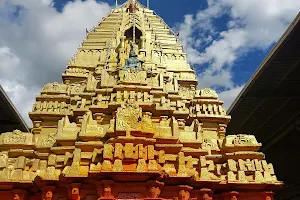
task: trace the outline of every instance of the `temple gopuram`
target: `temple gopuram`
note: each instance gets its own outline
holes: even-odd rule
[[[30,133],[17,130],[0,134],[0,199],[29,200],[125,200],[129,199],[150,200],[272,200],[274,192],[284,184],[277,180],[272,164],[266,162],[264,154],[258,151],[262,145],[253,136],[245,134],[233,135],[226,135],[226,128],[231,118],[226,113],[223,104],[214,90],[207,88],[198,90],[196,73],[187,62],[187,56],[176,35],[162,19],[151,10],[135,0],[131,0],[114,9],[96,26],[87,32],[86,38],[69,63],[66,70],[62,75],[62,83],[47,83],[37,97],[29,116],[34,124]]]

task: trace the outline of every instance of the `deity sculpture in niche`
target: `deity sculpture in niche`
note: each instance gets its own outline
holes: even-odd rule
[[[132,47],[129,54],[129,57],[130,58],[126,59],[126,66],[121,69],[122,70],[128,70],[132,69],[140,71],[140,70],[144,70],[141,67],[141,66],[143,63],[143,61],[138,58],[136,52],[135,52],[133,47]]]

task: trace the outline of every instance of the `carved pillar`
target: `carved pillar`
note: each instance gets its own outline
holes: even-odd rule
[[[143,36],[140,37],[141,41],[141,49],[145,50],[145,48],[146,38]]]
[[[125,48],[125,41],[126,37],[125,36],[121,36],[120,38],[121,42],[121,48]]]
[[[224,140],[226,136],[225,137],[226,131],[226,129],[227,125],[225,124],[219,124],[219,138],[222,140]]]
[[[44,186],[46,187],[42,188],[42,200],[53,200],[54,192],[56,187],[52,186]]]
[[[99,196],[98,200],[111,200],[115,199],[113,194],[112,187],[114,183],[114,181],[108,180],[104,180],[100,182],[98,182],[96,183],[97,191],[98,196]]]
[[[213,200],[212,196],[213,192],[211,189],[209,189],[203,188],[205,189],[200,189],[200,200]]]

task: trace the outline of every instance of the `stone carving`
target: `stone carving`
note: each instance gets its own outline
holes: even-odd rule
[[[179,192],[178,200],[189,200],[190,196],[190,193],[188,191],[182,190]]]
[[[128,69],[130,70],[120,70],[119,73],[119,77],[121,82],[138,83],[144,83],[146,82],[147,72],[145,71],[140,71],[132,69]]]
[[[100,196],[102,196],[98,199],[100,200],[101,199],[114,199],[114,196],[112,194],[112,190],[110,185],[104,185],[103,188],[103,192],[101,191],[99,195]]]
[[[66,94],[68,89],[68,86],[66,85],[55,82],[53,83],[49,83],[44,86],[42,90],[42,93],[59,93],[57,94],[61,93]]]
[[[69,114],[69,105],[64,102],[52,101],[43,101],[45,102],[36,101],[38,102],[33,105],[33,109],[32,111],[36,114],[65,114],[63,115]]]
[[[26,139],[26,136],[22,134],[24,133],[20,132],[22,131],[16,130],[12,132],[13,133],[9,135],[4,137],[3,142],[4,144],[8,144],[15,143],[20,144],[25,143]]]
[[[185,80],[196,80],[195,74],[193,73],[181,73],[180,75],[180,79]]]
[[[200,96],[203,98],[212,98],[217,99],[218,97],[217,93],[215,93],[217,92],[209,88],[205,88],[205,89],[200,90]]]
[[[148,112],[146,112],[145,114],[144,112],[143,118],[141,120],[141,130],[144,132],[150,133],[154,133],[154,128],[151,117],[152,117],[152,113]]]
[[[76,140],[77,136],[78,133],[80,129],[77,125],[76,123],[70,123],[68,116],[66,116],[59,120],[58,125],[58,129],[56,137],[56,140],[60,141],[65,140]]]
[[[140,130],[140,124],[142,113],[142,109],[134,104],[133,106],[124,104],[119,108],[118,108],[116,116],[116,130],[121,130],[125,131],[132,130]]]
[[[97,189],[97,193],[99,197],[98,200],[114,199],[114,197],[112,193],[112,185],[110,185],[114,182],[113,181],[109,181],[105,180],[101,183],[96,183],[98,184]]]
[[[56,134],[54,133],[50,133],[46,139],[45,137],[42,141],[41,146],[45,147],[49,147],[53,146],[55,142],[56,142],[55,137]]]
[[[90,113],[89,111],[83,118],[82,127],[81,125],[81,130],[79,133],[79,137],[80,137],[85,140],[86,139],[91,140],[91,138],[101,138],[104,136],[104,132],[103,128],[98,125],[97,122],[98,121],[93,120],[91,111]]]
[[[85,89],[85,85],[79,84],[73,84],[71,85],[70,86],[70,93],[73,94],[78,94],[83,93]]]
[[[157,199],[159,196],[161,192],[160,188],[158,187],[156,187],[152,186],[149,191],[149,197],[152,198]]]
[[[3,133],[0,136],[0,144],[5,145],[32,145],[32,143],[33,135],[30,133],[24,133],[19,130],[14,130],[13,132]]]
[[[0,168],[5,168],[7,164],[8,158],[8,152],[6,152],[2,151],[0,154]]]
[[[202,149],[210,151],[215,150],[219,150],[219,149],[218,145],[217,140],[213,139],[204,139],[204,140],[201,147],[202,147]]]
[[[261,143],[258,143],[255,137],[252,135],[238,134],[240,135],[230,135],[226,136],[225,143],[225,147],[229,148],[233,148],[242,147],[245,149],[245,148],[250,151],[254,151],[258,150],[261,145]]]
[[[254,136],[241,135],[237,135],[233,140],[232,143],[233,141],[233,145],[238,146],[247,146],[256,145],[258,144]]]
[[[80,68],[69,68],[66,70],[66,74],[70,76],[70,75],[77,76],[87,76],[89,72],[88,70]]]
[[[192,99],[194,97],[195,93],[195,87],[186,86],[182,85],[180,85],[179,88],[179,94],[184,98],[190,98]]]
[[[113,198],[113,196],[111,192],[111,187],[110,186],[106,186],[105,188],[104,186],[104,197],[109,198]]]
[[[129,57],[126,61],[126,66],[121,69],[122,70],[127,70],[131,69],[138,70],[142,70],[141,66],[143,63],[143,61],[138,58],[134,49],[133,48],[130,50]]]
[[[160,120],[159,124],[156,126],[156,130],[155,132],[157,136],[163,138],[167,138],[172,137],[172,135],[171,120],[170,118],[169,120],[167,116],[162,116],[161,115]]]
[[[55,136],[56,138],[56,133],[54,132],[50,132],[52,133],[40,135],[36,136],[35,140],[36,142],[35,141],[35,146],[39,148],[49,148],[53,146],[56,142]]]
[[[101,52],[97,50],[91,50],[87,51],[83,50],[80,50],[69,63],[69,66],[91,66],[95,67],[98,62],[101,55]]]

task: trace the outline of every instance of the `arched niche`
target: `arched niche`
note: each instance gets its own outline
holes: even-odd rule
[[[137,27],[135,27],[135,42],[138,46],[140,43],[141,37],[143,34],[141,30]],[[124,37],[125,35],[126,40],[131,41],[133,41],[133,27],[128,28],[124,33]]]

